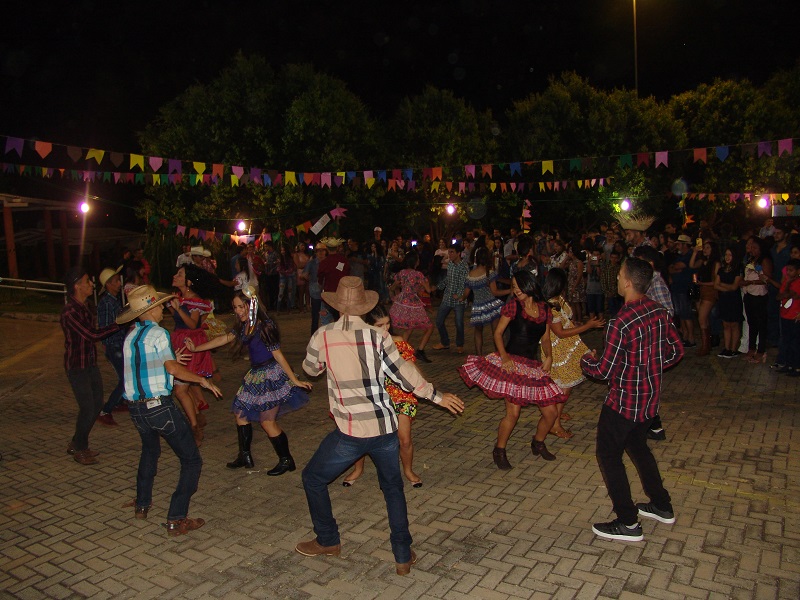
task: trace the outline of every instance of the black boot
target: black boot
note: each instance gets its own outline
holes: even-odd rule
[[[278,436],[269,438],[279,458],[279,463],[266,474],[270,476],[278,476],[290,471],[294,471],[296,468],[295,463],[289,451],[288,439],[284,431]]]
[[[507,458],[506,449],[502,448],[495,447],[493,450],[493,459],[498,469],[503,470],[508,470],[512,468],[512,466],[509,462]]]
[[[531,448],[533,456],[541,456],[544,460],[551,461],[555,460],[556,456],[549,452],[546,446],[544,441],[538,441],[533,438],[531,442]]]
[[[227,463],[227,467],[231,469],[235,469],[243,467],[250,468],[254,468],[254,463],[251,455],[252,429],[252,425],[249,423],[245,425],[237,425],[237,429],[239,448],[239,453],[237,459],[231,462]]]

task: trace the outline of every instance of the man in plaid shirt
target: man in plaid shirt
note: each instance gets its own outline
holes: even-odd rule
[[[303,368],[310,376],[317,376],[327,369],[330,411],[338,428],[325,438],[303,471],[302,478],[316,538],[296,545],[297,552],[306,556],[339,555],[341,547],[338,527],[332,511],[328,485],[363,455],[370,455],[376,467],[381,488],[385,499],[391,533],[390,538],[398,575],[408,574],[416,558],[411,548],[412,539],[408,527],[407,509],[399,461],[398,422],[393,402],[382,384],[386,375],[406,391],[430,400],[456,414],[463,412],[464,403],[453,394],[439,392],[425,380],[412,364],[404,361],[389,333],[369,326],[360,317],[373,309],[379,300],[377,292],[364,290],[363,281],[357,277],[347,276],[340,279],[336,292],[322,292],[323,300],[341,314],[339,320],[318,329],[309,342]]]
[[[606,344],[601,357],[595,350],[583,356],[581,363],[584,372],[590,377],[609,381],[609,392],[602,408],[598,426],[596,454],[617,519],[613,522],[596,524],[591,528],[596,535],[609,539],[632,541],[641,541],[643,537],[639,516],[655,519],[665,523],[673,523],[675,519],[669,494],[663,486],[658,466],[647,444],[647,434],[653,419],[658,413],[663,369],[678,363],[684,352],[680,337],[667,310],[646,295],[653,276],[653,267],[642,259],[631,257],[622,266],[618,279],[618,291],[625,301],[617,316],[609,321],[606,336]],[[639,472],[644,490],[651,502],[634,504],[622,456],[626,451]]]

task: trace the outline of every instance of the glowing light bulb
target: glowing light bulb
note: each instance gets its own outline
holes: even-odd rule
[[[452,204],[448,204],[446,208],[446,212],[451,215],[453,215],[456,211],[456,207]]]
[[[242,232],[245,231],[246,227],[246,225],[244,221],[239,221],[237,225],[237,227],[238,231]]]
[[[620,207],[623,211],[627,211],[630,210],[631,205],[629,201],[630,200],[625,199],[620,203]]]
[[[89,212],[90,208],[90,206],[88,202],[85,201],[81,203],[80,208],[81,212],[85,214]]]
[[[769,204],[768,200],[766,196],[762,196],[758,201],[757,206],[758,204],[758,207],[763,209],[767,208],[768,204]]]

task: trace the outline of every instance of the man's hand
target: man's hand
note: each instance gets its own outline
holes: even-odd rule
[[[222,398],[222,393],[220,389],[209,379],[203,379],[200,384],[200,386],[210,391],[218,398]]]
[[[185,346],[175,351],[176,361],[180,364],[184,366],[188,364],[191,360],[191,352],[187,352]]]
[[[463,412],[465,406],[463,401],[457,396],[451,393],[444,393],[440,405],[450,411],[452,414],[457,415]]]

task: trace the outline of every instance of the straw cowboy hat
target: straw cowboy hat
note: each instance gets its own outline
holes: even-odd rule
[[[343,315],[357,316],[361,316],[367,313],[375,307],[379,299],[378,293],[374,291],[365,291],[362,278],[351,276],[345,276],[339,281],[336,292],[322,292],[322,298],[325,302]]]
[[[99,282],[102,288],[104,287],[108,280],[115,275],[119,273],[122,269],[123,265],[120,265],[116,270],[111,268],[106,268],[102,270],[98,277]]]
[[[345,240],[341,238],[331,237],[322,238],[319,242],[323,244],[329,248],[338,248],[343,244]]]
[[[168,301],[176,297],[174,294],[160,293],[155,290],[155,288],[149,285],[143,285],[135,288],[128,293],[128,303],[116,319],[116,324],[122,324],[130,322],[151,309]]]
[[[620,225],[624,230],[639,231],[644,232],[652,225],[656,218],[654,217],[643,215],[636,216],[630,215],[632,216],[619,216],[617,219]]]
[[[194,255],[206,257],[206,258],[211,257],[211,252],[202,246],[192,246],[189,254]]]

